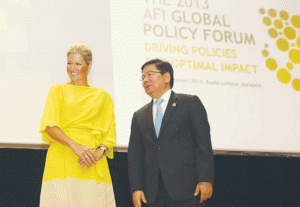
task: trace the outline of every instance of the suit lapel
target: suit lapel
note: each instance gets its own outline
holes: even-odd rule
[[[160,131],[159,136],[160,136],[166,127],[169,120],[175,110],[178,103],[178,99],[175,93],[172,90],[171,94],[166,110],[164,114],[162,122]]]
[[[156,140],[157,140],[154,126],[153,119],[153,98],[152,100],[147,108],[146,113],[146,117],[145,115],[147,122],[147,124],[149,128],[151,134],[151,138],[152,137]]]

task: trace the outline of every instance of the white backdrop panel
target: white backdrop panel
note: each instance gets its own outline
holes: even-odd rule
[[[106,89],[114,99],[117,131],[117,146],[127,146],[130,133],[130,126],[133,113],[151,100],[145,93],[139,80],[142,64],[149,59],[158,57],[167,60],[173,65],[175,73],[174,92],[198,95],[206,108],[211,128],[213,146],[214,150],[232,150],[286,152],[300,152],[299,142],[300,136],[299,118],[300,114],[300,65],[300,3],[296,0],[265,0],[228,1],[210,0],[110,0],[92,1],[48,0],[43,2],[36,0],[1,0],[0,13],[0,141],[4,143],[42,143],[38,132],[40,120],[49,88],[53,83],[69,81],[66,72],[66,53],[69,46],[75,43],[84,43],[91,47],[94,56],[93,69],[89,79],[92,86]]]

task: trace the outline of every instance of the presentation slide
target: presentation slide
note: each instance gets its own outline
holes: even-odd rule
[[[300,4],[299,0],[244,0],[221,1],[217,0],[109,0],[94,1],[48,0],[43,2],[35,0],[1,0],[0,13],[0,143],[23,143],[38,144],[42,143],[39,132],[39,125],[49,88],[56,82],[68,82],[66,71],[66,52],[73,43],[84,43],[91,47],[93,54],[93,67],[88,81],[93,87],[105,88],[114,100],[117,131],[117,147],[127,147],[129,140],[132,114],[152,99],[145,93],[140,79],[141,73],[141,66],[150,59],[159,58],[170,62],[174,69],[174,92],[193,94],[198,96],[206,108],[211,129],[211,137],[214,150],[280,152],[300,152]]]

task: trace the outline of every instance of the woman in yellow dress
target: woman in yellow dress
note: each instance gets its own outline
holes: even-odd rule
[[[92,65],[92,54],[90,49],[84,45],[74,45],[69,50],[67,54],[67,72],[71,82],[64,84],[56,83],[50,89],[41,122],[40,131],[42,135],[42,140],[47,142],[51,145],[48,150],[43,178],[40,202],[40,206],[50,207],[53,206],[82,206],[86,207],[93,206],[115,206],[115,201],[111,179],[107,161],[107,158],[113,158],[113,148],[116,144],[115,119],[113,111],[113,102],[110,96],[105,90],[88,86],[87,76]]]

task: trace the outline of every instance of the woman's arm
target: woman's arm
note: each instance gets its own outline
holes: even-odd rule
[[[60,143],[70,148],[75,153],[81,158],[79,159],[83,161],[81,162],[88,167],[89,167],[94,164],[97,160],[97,158],[95,152],[93,152],[91,148],[81,145],[76,142],[69,137],[65,134],[64,134],[62,130],[57,126],[49,127],[51,126],[46,126],[45,130],[44,130],[51,138]]]

